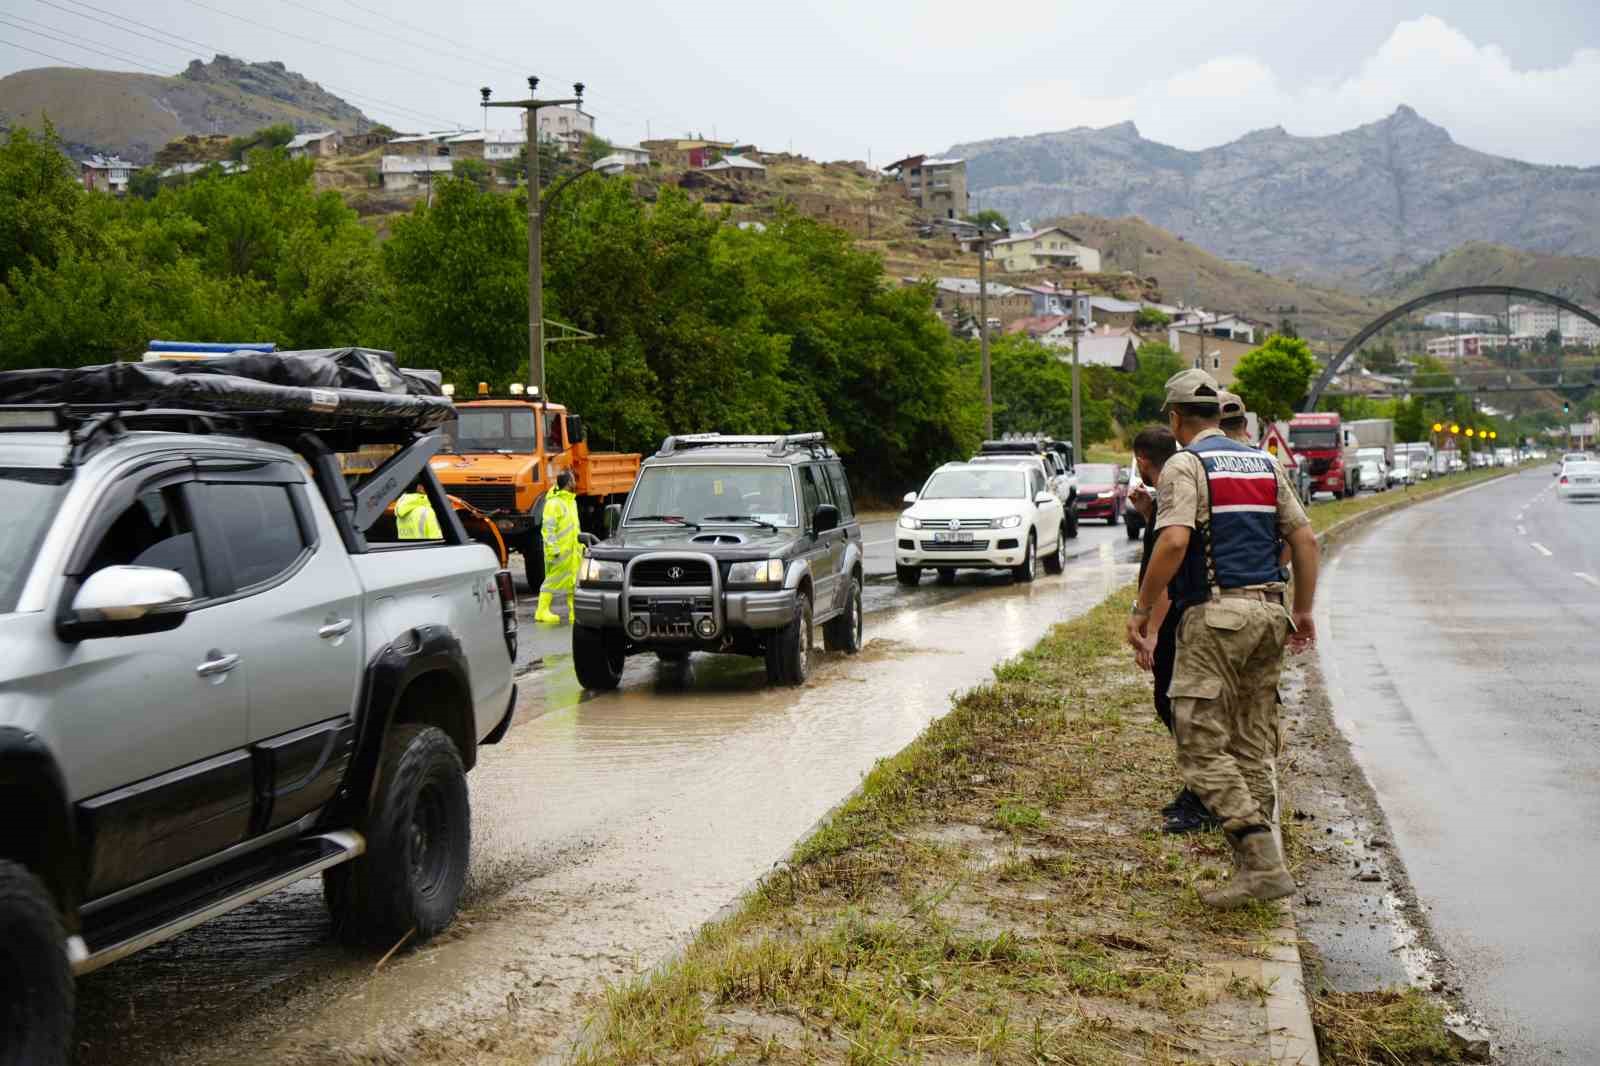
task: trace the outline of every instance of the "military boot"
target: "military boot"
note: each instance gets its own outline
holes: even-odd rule
[[[575,623],[574,594],[569,592],[566,599],[566,612],[565,623],[570,625]]]
[[[1220,909],[1237,908],[1249,900],[1269,901],[1291,895],[1296,889],[1295,882],[1285,867],[1272,834],[1265,826],[1239,835],[1228,833],[1227,837],[1235,855],[1235,872],[1229,880],[1213,891],[1199,893],[1202,903]]]

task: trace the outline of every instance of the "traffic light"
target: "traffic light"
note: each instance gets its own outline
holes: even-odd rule
[[[1432,426],[1432,431],[1435,433],[1439,433],[1443,431],[1443,424],[1439,422],[1435,422]]]
[[[1562,409],[1564,415],[1570,414],[1570,405],[1568,401],[1564,399],[1562,403]]]

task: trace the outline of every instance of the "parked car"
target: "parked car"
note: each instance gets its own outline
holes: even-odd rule
[[[1560,465],[1554,476],[1559,477],[1565,473],[1569,465],[1577,463],[1584,463],[1594,461],[1592,454],[1585,452],[1574,452],[1572,453],[1564,453],[1561,458]]]
[[[1076,514],[1079,519],[1099,519],[1116,526],[1124,512],[1129,482],[1127,470],[1110,463],[1087,463],[1078,465],[1078,486]]]
[[[1368,459],[1360,461],[1357,466],[1359,490],[1376,492],[1385,491],[1388,487],[1384,474],[1381,462],[1374,459]]]
[[[579,571],[572,645],[577,678],[586,689],[608,692],[619,684],[627,656],[650,652],[667,661],[680,661],[696,651],[762,657],[770,683],[800,686],[810,674],[815,627],[821,625],[826,648],[854,655],[863,643],[863,541],[844,467],[820,432],[781,436],[729,436],[714,434],[668,437],[656,454],[645,461],[626,507],[609,508],[610,536],[588,550]]]
[[[1557,491],[1561,499],[1600,498],[1600,463],[1590,461],[1566,463],[1559,476]]]
[[[64,1063],[73,1025],[71,980],[319,872],[337,935],[350,942],[388,947],[409,936],[423,941],[451,924],[468,871],[471,823],[466,773],[511,724],[516,623],[511,577],[490,549],[468,538],[429,466],[450,403],[420,387],[403,395],[239,377],[249,360],[225,358],[201,385],[159,365],[0,373],[0,477],[8,502],[0,564],[0,775],[11,817],[0,839],[0,919],[9,941],[0,956],[6,1062]],[[359,444],[366,434],[400,446],[377,477],[345,479],[328,441]],[[400,540],[392,505],[407,490],[424,493],[440,528],[431,540]],[[286,375],[310,368],[346,376],[338,357],[298,352]],[[388,353],[357,352],[379,378],[404,382]],[[59,395],[85,407],[49,402],[35,374],[60,375]]]
[[[970,462],[1011,462],[1023,458],[1040,461],[1049,488],[1062,500],[1067,519],[1066,534],[1069,540],[1077,537],[1076,501],[1079,483],[1071,443],[1042,437],[1019,439],[993,440],[982,442],[980,453],[971,457]]]
[[[924,569],[935,569],[942,584],[954,581],[957,570],[1009,568],[1018,582],[1034,581],[1040,559],[1048,573],[1061,573],[1065,566],[1066,516],[1062,501],[1048,489],[1039,470],[1033,464],[947,463],[931,474],[920,493],[908,493],[904,501],[909,505],[898,521],[896,544],[896,573],[901,585],[916,586]]]

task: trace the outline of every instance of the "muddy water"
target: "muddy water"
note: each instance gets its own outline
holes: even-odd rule
[[[1032,644],[1049,624],[1085,610],[1131,576],[1130,546],[1108,544],[1073,561],[1066,575],[1025,586],[968,578],[959,589],[896,597],[893,609],[868,615],[867,647],[857,657],[821,656],[803,690],[768,689],[759,661],[703,655],[674,668],[645,657],[631,659],[620,692],[592,698],[581,693],[560,645],[546,644],[544,668],[525,677],[517,724],[499,747],[487,748],[471,778],[474,808],[474,873],[464,917],[444,940],[393,957],[381,967],[331,948],[316,882],[308,882],[84,980],[82,1063],[381,1061],[406,1061],[419,1035],[466,1037],[511,1015],[522,1029],[549,1034],[551,1047],[570,1036],[581,1016],[580,1003],[604,981],[636,973],[662,958],[775,862],[882,757],[897,751],[948,706],[951,694],[983,681],[994,664]]]

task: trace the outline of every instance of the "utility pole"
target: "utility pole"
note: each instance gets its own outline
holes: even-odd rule
[[[1073,459],[1074,463],[1082,461],[1080,378],[1079,340],[1082,328],[1077,312],[1078,308],[1078,292],[1075,285],[1071,291],[1071,303],[1069,307],[1072,348],[1071,384],[1072,388],[1072,429]]]
[[[981,369],[985,411],[985,439],[994,439],[994,426],[987,304],[987,280],[986,264],[989,247],[988,239],[984,236],[979,237],[979,292]]]
[[[538,113],[541,108],[557,106],[581,106],[584,85],[580,82],[573,85],[574,99],[537,99],[535,95],[540,78],[530,75],[527,80],[530,94],[528,99],[517,101],[489,102],[487,89],[479,90],[484,96],[483,107],[519,108],[525,111],[528,196],[528,260],[529,384],[538,386],[541,401],[547,397],[544,367],[544,345],[542,303],[542,232],[543,210],[541,194],[538,130]]]

